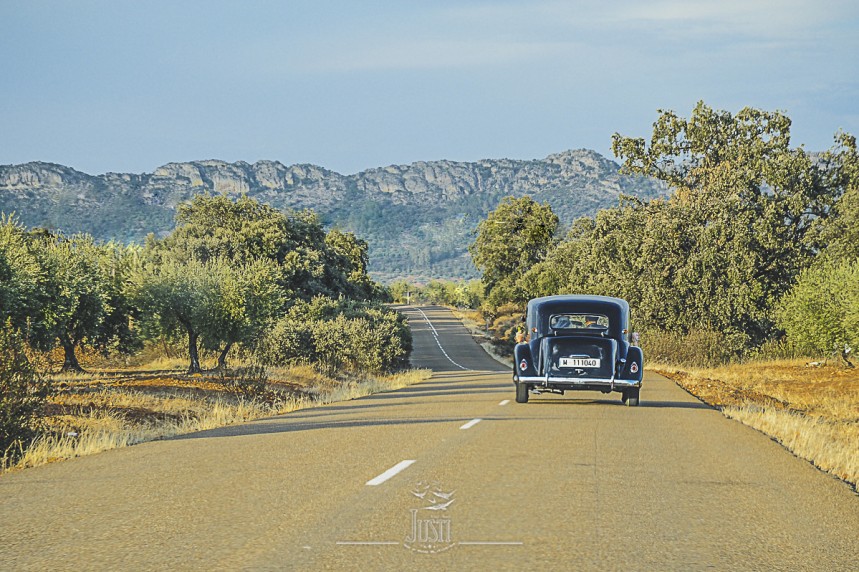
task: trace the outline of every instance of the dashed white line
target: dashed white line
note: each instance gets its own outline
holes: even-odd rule
[[[504,406],[508,404],[511,401],[507,399],[503,400],[499,403],[499,406]]]
[[[421,308],[416,308],[422,315],[429,326],[431,330],[433,336],[438,346],[445,357],[454,365],[465,371],[473,371],[468,368],[459,364],[452,359],[443,348],[438,336],[438,332],[430,321],[428,317]]]
[[[464,430],[469,429],[481,421],[482,419],[477,418],[470,421],[462,425],[462,426],[459,428]]]
[[[404,460],[376,477],[366,482],[366,485],[371,486],[376,486],[391,478],[415,462],[415,460]]]

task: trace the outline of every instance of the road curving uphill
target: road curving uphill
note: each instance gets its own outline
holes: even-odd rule
[[[420,568],[493,570],[716,569],[855,570],[859,555],[859,498],[850,487],[820,472],[759,433],[724,417],[660,376],[646,373],[639,408],[625,408],[619,399],[596,392],[533,395],[527,405],[515,404],[511,371],[486,355],[449,311],[438,307],[403,307],[414,329],[413,365],[435,370],[431,380],[397,391],[45,466],[0,477],[0,563],[7,570],[78,569],[408,569]]]

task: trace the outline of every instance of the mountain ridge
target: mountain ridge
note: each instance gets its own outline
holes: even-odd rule
[[[592,150],[576,149],[552,154],[543,159],[485,159],[471,162],[440,160],[371,168],[347,176],[311,163],[287,165],[274,160],[228,162],[215,159],[167,163],[148,173],[106,173],[94,176],[56,163],[37,161],[14,165],[0,165],[0,212],[14,212],[24,224],[72,232],[87,232],[101,239],[140,241],[151,232],[161,236],[171,230],[176,206],[197,193],[225,194],[234,197],[244,194],[280,209],[314,209],[326,224],[355,232],[370,243],[371,271],[384,280],[410,276],[418,279],[472,277],[476,275],[466,250],[476,224],[506,196],[529,195],[541,202],[548,202],[567,226],[576,218],[616,204],[621,193],[648,199],[665,194],[664,186],[651,179],[621,175],[617,163]]]

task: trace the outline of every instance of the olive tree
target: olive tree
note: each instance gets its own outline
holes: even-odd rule
[[[95,339],[109,311],[109,297],[108,286],[100,266],[100,252],[91,237],[85,235],[66,238],[60,235],[44,234],[33,240],[39,241],[37,253],[44,272],[44,279],[40,286],[40,306],[30,339],[46,349],[56,346],[62,347],[64,351],[63,371],[83,371],[76,356],[76,348],[87,339]]]
[[[210,276],[206,264],[195,260],[184,262],[167,260],[158,265],[148,264],[135,278],[135,298],[139,307],[143,309],[145,324],[149,329],[168,335],[184,334],[187,338],[189,361],[188,373],[201,373],[199,355],[199,338],[209,316],[209,309],[204,303],[212,298],[207,291],[210,287]]]
[[[203,263],[193,259],[187,262],[165,261],[158,265],[150,264],[137,276],[136,299],[143,310],[148,329],[168,336],[180,334],[187,338],[189,364],[188,373],[202,372],[199,355],[200,347],[219,352],[218,366],[225,369],[228,352],[237,343],[252,343],[269,321],[281,311],[284,301],[283,295],[276,283],[277,269],[271,262],[258,260],[242,264],[232,264],[222,259],[212,259]]]
[[[200,325],[204,347],[218,352],[218,367],[223,370],[227,365],[227,356],[233,346],[238,343],[253,345],[264,329],[282,310],[286,300],[277,284],[278,268],[272,261],[257,260],[238,266],[230,264],[222,260],[212,260],[205,266],[210,273],[208,287],[204,291],[203,305],[208,309],[205,320]]]

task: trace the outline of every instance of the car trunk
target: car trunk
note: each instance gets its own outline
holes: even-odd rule
[[[617,343],[614,339],[590,336],[548,336],[543,339],[542,355],[544,362],[540,366],[541,375],[547,374],[551,377],[565,377],[583,379],[610,379],[614,376],[617,357]]]

